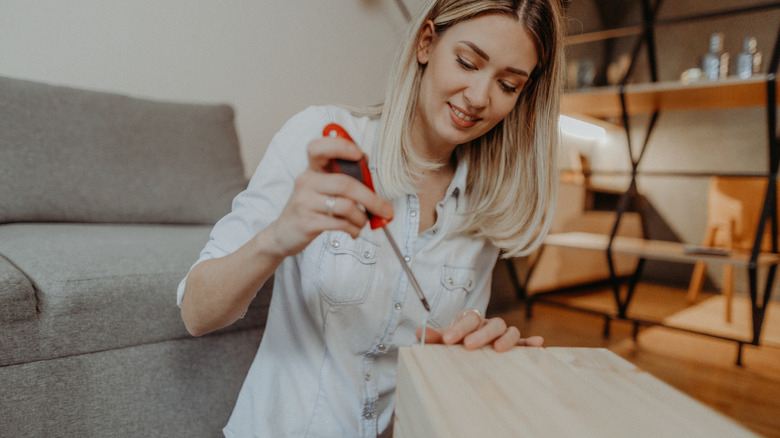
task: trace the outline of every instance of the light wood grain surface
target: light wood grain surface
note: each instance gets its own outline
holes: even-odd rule
[[[643,327],[635,340],[632,322],[612,320],[609,338],[603,336],[604,318],[590,314],[550,305],[540,301],[533,306],[533,316],[529,318],[523,304],[494,310],[492,315],[501,316],[511,325],[517,326],[524,335],[542,335],[548,347],[577,347],[606,348],[693,398],[764,437],[780,438],[780,348],[769,345],[762,335],[762,346],[745,345],[743,349],[743,366],[735,366],[738,345],[734,342],[658,327]],[[627,314],[638,318],[662,321],[691,307],[686,298],[686,288],[639,282]],[[608,284],[600,284],[550,295],[544,299],[606,312],[614,312],[616,308],[613,288]],[[766,317],[764,330],[767,334],[773,320],[780,315],[770,305]],[[718,309],[713,309],[711,318],[723,321],[723,313]],[[717,296],[705,290],[699,298],[703,302]],[[741,318],[734,318],[737,324]]]
[[[589,437],[666,437],[670,436],[701,437],[727,437],[756,436],[746,429],[640,369],[606,349],[598,348],[518,348],[506,353],[497,353],[490,348],[468,351],[459,346],[418,345],[400,349],[394,436],[398,438],[419,437],[561,437],[566,436]]]
[[[677,242],[644,239],[620,236],[616,236],[613,242],[612,251],[615,253],[631,255],[652,259],[686,263],[694,263],[699,260],[703,260],[709,263],[726,263],[737,266],[748,266],[751,254],[747,251],[734,250],[727,256],[686,252],[684,244]],[[606,251],[609,241],[609,236],[602,234],[579,232],[549,234],[543,243],[547,245]],[[780,263],[780,255],[764,252],[759,254],[757,262],[759,266],[767,266]]]
[[[732,78],[716,81],[700,81],[689,85],[676,81],[629,85],[624,89],[628,114],[642,114],[651,113],[656,110],[663,111],[750,107],[766,105],[767,98],[766,87],[767,77],[762,74],[749,79]],[[561,102],[561,112],[575,117],[580,114],[596,117],[618,117],[622,115],[622,109],[618,87],[598,87],[590,89],[566,93]]]

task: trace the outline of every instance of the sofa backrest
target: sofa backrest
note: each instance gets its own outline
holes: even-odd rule
[[[187,223],[213,223],[230,210],[231,201],[246,185],[234,121],[234,111],[230,106],[163,102],[0,77],[0,223],[24,222]]]

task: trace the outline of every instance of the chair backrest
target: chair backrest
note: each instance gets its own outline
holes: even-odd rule
[[[707,214],[708,226],[717,226],[714,244],[716,246],[725,246],[728,238],[729,222],[734,221],[733,248],[750,251],[754,243],[755,235],[760,218],[767,187],[767,179],[760,177],[736,177],[716,176],[711,178],[708,190],[708,209]],[[771,232],[767,225],[762,242],[762,250],[767,251],[771,250]]]

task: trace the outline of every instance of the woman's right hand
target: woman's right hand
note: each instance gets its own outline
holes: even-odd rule
[[[271,224],[267,230],[275,241],[275,246],[282,256],[294,255],[303,250],[313,239],[326,230],[341,230],[356,238],[368,220],[366,214],[361,207],[375,215],[386,218],[393,218],[394,211],[391,203],[379,196],[355,178],[341,173],[329,173],[328,168],[331,159],[359,160],[364,154],[353,142],[338,138],[322,138],[311,141],[307,149],[309,168],[296,179],[293,191],[279,218]]]
[[[311,142],[308,147],[309,168],[295,180],[293,191],[279,218],[236,251],[224,257],[206,260],[193,267],[189,274],[182,303],[182,318],[189,332],[196,337],[231,324],[243,315],[257,292],[286,256],[297,254],[324,230],[342,230],[356,238],[368,220],[362,206],[375,215],[388,218],[393,216],[393,206],[352,176],[330,173],[326,170],[331,159],[359,160],[363,152],[353,143],[342,139],[322,138]]]

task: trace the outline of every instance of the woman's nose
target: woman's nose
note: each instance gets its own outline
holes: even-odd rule
[[[467,104],[474,108],[483,108],[487,106],[490,100],[490,81],[485,78],[474,78],[464,91],[464,97]]]

